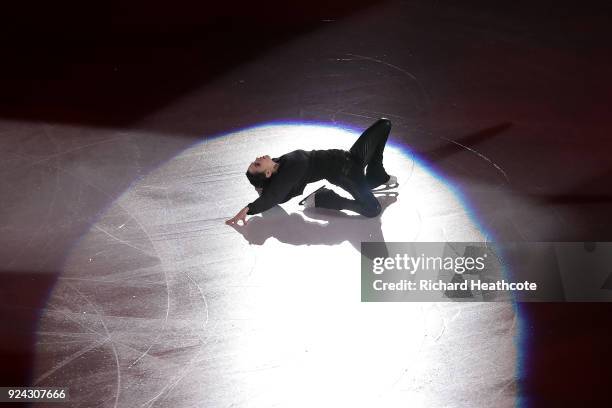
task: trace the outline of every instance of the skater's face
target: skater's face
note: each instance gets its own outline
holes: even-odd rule
[[[264,172],[266,175],[266,177],[270,177],[272,175],[276,163],[267,155],[261,156],[256,158],[249,166],[248,171],[253,174]]]

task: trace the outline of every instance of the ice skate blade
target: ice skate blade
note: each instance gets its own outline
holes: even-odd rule
[[[386,191],[381,191],[375,192],[377,191],[371,192],[376,196],[377,193],[379,195],[376,197],[398,197],[399,195],[400,194],[396,191],[390,191],[384,190]]]
[[[395,183],[387,185],[376,187],[376,188],[371,190],[372,192],[385,191],[397,188],[399,185],[399,183]]]
[[[303,206],[306,200],[310,197],[326,187],[327,186],[323,185],[316,190],[311,193],[303,199],[298,203],[301,206]]]

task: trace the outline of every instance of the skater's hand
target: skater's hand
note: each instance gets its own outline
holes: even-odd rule
[[[226,224],[231,226],[238,225],[238,221],[242,220],[242,225],[246,225],[247,221],[246,218],[248,210],[249,212],[249,207],[245,207],[236,214],[233,218],[226,220]]]

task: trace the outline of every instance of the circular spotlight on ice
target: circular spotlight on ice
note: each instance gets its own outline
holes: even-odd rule
[[[474,390],[473,379],[487,377],[487,385],[513,381],[516,354],[513,341],[512,304],[395,303],[377,304],[360,303],[360,243],[364,241],[484,241],[485,235],[452,188],[409,153],[409,148],[393,144],[394,130],[384,153],[385,169],[398,177],[400,185],[394,194],[378,195],[385,211],[377,218],[365,218],[349,212],[301,209],[298,198],[255,217],[243,228],[232,229],[223,222],[258,196],[243,174],[254,157],[265,154],[275,157],[296,149],[349,148],[359,135],[353,130],[324,126],[286,123],[254,127],[203,141],[189,148],[137,182],[112,205],[71,252],[40,327],[35,384],[75,387],[86,401],[99,403],[110,398],[119,406],[305,406],[446,406],[458,401],[512,405],[514,394],[503,395],[483,387]],[[307,186],[305,194],[329,182],[323,181]]]

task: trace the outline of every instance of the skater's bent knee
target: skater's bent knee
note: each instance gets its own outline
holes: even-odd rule
[[[376,203],[367,207],[364,212],[363,215],[369,218],[377,217],[382,211],[382,209],[380,204],[376,199]]]

